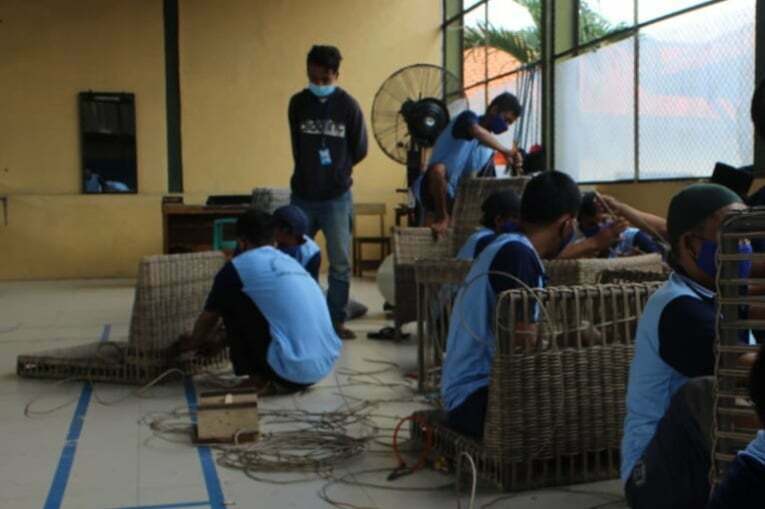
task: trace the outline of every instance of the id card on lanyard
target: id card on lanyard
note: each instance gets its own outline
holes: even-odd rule
[[[318,151],[319,160],[321,165],[327,167],[332,165],[332,161],[330,149],[326,144],[327,128],[330,122],[329,113],[329,98],[327,98],[324,103],[324,109],[322,117],[322,128],[320,144]]]

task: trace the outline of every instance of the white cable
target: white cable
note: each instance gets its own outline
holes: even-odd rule
[[[461,472],[462,458],[466,457],[471,465],[472,473],[472,485],[470,499],[468,509],[474,509],[475,505],[476,492],[477,488],[477,469],[474,461],[472,457],[469,453],[463,451],[460,454],[457,461],[456,480],[455,485],[457,493],[457,508],[461,509],[461,497],[460,490]]]

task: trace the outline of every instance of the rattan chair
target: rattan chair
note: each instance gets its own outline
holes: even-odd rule
[[[484,201],[493,193],[506,190],[514,190],[520,198],[530,177],[492,178],[471,177],[463,179],[459,185],[452,213],[452,219],[454,239],[452,245],[455,254],[473,232],[479,227],[481,218],[483,214],[481,208]]]
[[[511,491],[596,481],[618,477],[619,450],[625,413],[625,395],[629,364],[633,354],[635,329],[647,299],[661,285],[653,283],[556,288],[535,291],[515,290],[502,294],[498,301],[495,326],[497,342],[490,380],[488,406],[483,443],[464,437],[444,426],[441,413],[437,411],[418,412],[411,428],[412,435],[417,442],[424,442],[430,433],[436,453],[455,460],[465,451],[475,460],[480,477]],[[515,334],[515,323],[532,322],[537,299],[544,305],[537,340]]]
[[[418,389],[423,392],[435,392],[440,384],[440,374],[439,370],[448,332],[449,318],[453,298],[456,294],[456,286],[461,284],[469,271],[470,263],[454,259],[440,260],[427,259],[415,261],[415,270],[418,334]],[[584,285],[598,283],[625,283],[663,281],[668,278],[659,255],[643,255],[631,257],[603,259],[555,260],[544,262],[549,275],[548,287]],[[451,292],[443,290],[450,287],[455,288]]]
[[[416,260],[415,267],[417,310],[418,369],[418,389],[422,392],[436,392],[440,386],[440,369],[445,349],[453,301],[459,287],[464,281],[470,269],[471,262],[453,259],[444,260]]]
[[[165,352],[181,333],[191,331],[195,320],[201,311],[215,276],[226,260],[221,252],[198,253],[144,257],[140,262],[130,326],[128,342],[107,341],[45,351],[34,354],[20,355],[17,360],[17,372],[19,376],[37,378],[80,378],[84,380],[120,383],[143,384],[153,379],[170,367],[179,367],[189,374],[227,363],[227,355],[224,351],[213,357],[192,360],[181,366],[172,366]]]
[[[568,286],[597,284],[602,273],[606,271],[625,270],[651,272],[656,273],[664,271],[664,264],[659,254],[644,254],[642,255],[613,258],[602,258],[560,259],[545,261],[545,267],[549,286]]]
[[[765,330],[765,320],[752,317],[754,309],[761,313],[765,303],[762,293],[762,274],[754,274],[748,279],[742,279],[737,266],[740,260],[762,261],[762,254],[740,255],[737,246],[742,239],[765,241],[765,209],[754,209],[734,213],[726,218],[720,228],[719,237],[717,294],[720,316],[717,323],[716,346],[714,441],[712,468],[712,477],[717,483],[723,479],[737,452],[745,447],[754,437],[761,425],[751,404],[746,386],[749,374],[748,368],[738,362],[741,355],[758,351],[758,347],[740,344],[741,331]],[[740,311],[742,305],[748,306],[750,317],[742,317]],[[748,287],[748,294],[743,294],[742,289]]]
[[[252,192],[251,207],[257,210],[269,213],[273,213],[277,209],[290,203],[291,197],[291,190],[288,188],[274,188],[261,187],[254,188]]]
[[[507,189],[515,189],[520,195],[528,181],[529,177],[520,177],[503,179],[470,177],[464,179],[460,182],[452,215],[453,226],[444,238],[435,241],[430,228],[394,228],[394,261],[396,305],[394,311],[395,328],[399,331],[402,325],[417,320],[414,261],[421,259],[452,259],[462,244],[480,225],[482,203],[491,193]]]
[[[598,277],[598,284],[617,284],[666,281],[669,277],[670,271],[666,270],[659,272],[635,270],[623,269],[616,269],[614,270],[606,270],[600,273]]]
[[[451,254],[451,234],[441,239],[435,239],[430,228],[402,228],[396,227],[393,231],[395,297],[394,319],[396,331],[404,325],[417,319],[417,306],[415,272],[415,261],[422,258],[433,259],[449,259]]]

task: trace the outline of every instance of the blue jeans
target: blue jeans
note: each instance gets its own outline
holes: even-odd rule
[[[320,229],[325,236],[328,254],[329,266],[327,301],[332,321],[336,323],[344,323],[346,319],[346,308],[349,298],[351,266],[350,259],[350,250],[353,206],[351,192],[349,191],[339,197],[331,200],[321,201],[305,201],[293,195],[291,199],[292,204],[301,208],[309,219],[309,235],[313,238]]]

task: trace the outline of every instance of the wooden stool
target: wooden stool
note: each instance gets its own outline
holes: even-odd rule
[[[383,203],[356,203],[354,207],[353,236],[353,273],[357,276],[361,276],[364,270],[376,270],[385,258],[391,253],[390,237],[385,236],[385,229],[384,225],[386,210],[386,205]],[[357,232],[358,220],[359,216],[377,216],[379,219],[379,236],[359,236]],[[365,260],[363,257],[363,245],[378,245],[380,248],[380,258]]]

